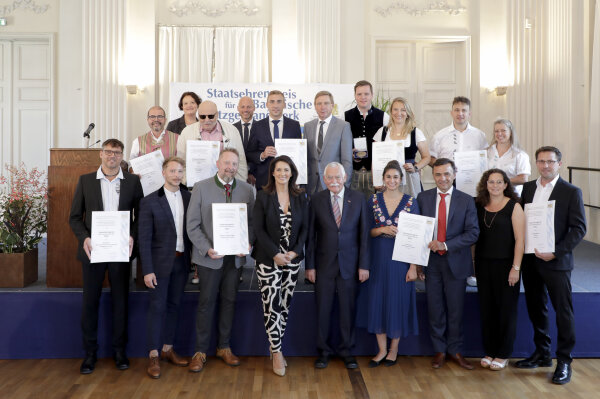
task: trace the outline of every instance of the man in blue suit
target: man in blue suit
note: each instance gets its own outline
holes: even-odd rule
[[[446,354],[463,368],[470,370],[474,368],[462,355],[463,333],[462,328],[466,278],[472,273],[472,257],[470,248],[477,240],[479,233],[477,214],[473,198],[453,187],[456,171],[454,162],[446,158],[439,158],[433,165],[433,176],[437,187],[420,193],[417,198],[422,215],[435,218],[434,240],[429,243],[431,252],[425,274],[420,273],[421,279],[425,279],[428,304],[430,331],[433,346],[436,353],[432,361],[432,367],[438,369],[445,363]]]
[[[354,344],[354,318],[358,283],[366,281],[369,276],[369,246],[370,218],[373,214],[368,211],[365,196],[361,193],[344,187],[347,177],[343,166],[336,162],[331,162],[324,169],[324,179],[327,189],[319,192],[312,197],[309,214],[309,236],[307,245],[306,268],[306,278],[315,284],[317,304],[318,332],[317,345],[320,355],[315,364],[315,368],[326,368],[331,356],[337,352],[348,369],[358,368],[356,359],[349,353]],[[339,305],[340,342],[335,352],[328,343],[333,302],[336,291]]]
[[[277,154],[274,145],[274,140],[283,138],[294,139],[301,139],[301,133],[299,122],[282,115],[285,108],[285,99],[283,93],[278,90],[271,90],[267,98],[267,108],[269,112],[269,116],[253,123],[251,128],[249,141],[246,153],[248,157],[249,167],[253,172],[256,179],[256,190],[261,190],[263,185],[266,185],[268,180],[268,171],[270,162]]]
[[[160,358],[179,366],[188,366],[188,361],[178,356],[173,349],[179,304],[186,284],[190,262],[190,242],[186,229],[186,212],[191,195],[182,183],[185,163],[183,159],[171,156],[164,161],[162,171],[165,182],[163,187],[142,199],[139,220],[140,256],[144,277],[144,283],[150,290],[150,302],[147,321],[147,346],[149,351],[148,376],[156,379],[160,377],[160,369],[158,349],[164,319],[163,342]]]

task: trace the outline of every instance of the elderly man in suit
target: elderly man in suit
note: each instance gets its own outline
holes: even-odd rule
[[[236,178],[239,159],[239,155],[236,149],[227,148],[222,151],[217,162],[218,171],[216,175],[195,184],[188,209],[187,220],[187,231],[193,246],[192,253],[192,262],[197,265],[199,278],[199,300],[196,318],[196,336],[195,353],[190,363],[190,371],[197,372],[202,370],[206,361],[206,354],[209,348],[211,332],[218,298],[219,305],[217,357],[223,358],[225,363],[231,366],[238,366],[240,362],[230,349],[230,339],[236,296],[245,257],[243,254],[222,256],[213,248],[213,228],[212,203],[245,203],[247,207],[249,243],[254,242],[251,215],[254,205],[254,195],[252,187],[244,181]]]
[[[334,104],[333,95],[327,91],[320,91],[315,96],[314,104],[318,117],[306,123],[304,129],[307,141],[308,181],[308,194],[311,195],[326,188],[323,178],[324,167],[331,162],[337,162],[343,165],[347,178],[346,187],[350,186],[352,171],[352,156],[353,140],[350,124],[332,115]]]
[[[554,253],[541,253],[536,249],[534,254],[526,254],[523,259],[523,268],[522,275],[528,312],[534,331],[535,352],[531,356],[516,363],[517,368],[551,367],[552,363],[547,301],[549,296],[555,310],[558,338],[556,354],[557,364],[552,380],[556,384],[567,384],[571,378],[571,352],[575,344],[575,331],[571,281],[571,272],[574,266],[573,251],[586,234],[586,222],[581,190],[573,185],[563,180],[559,175],[562,155],[557,147],[545,146],[535,151],[536,163],[540,177],[536,180],[524,184],[522,194],[522,204],[556,201],[554,219],[555,249]]]
[[[245,96],[239,99],[237,109],[241,119],[232,125],[237,128],[242,139],[244,151],[245,153],[247,152],[251,129],[254,121],[253,116],[255,109],[254,101],[249,96]],[[256,181],[253,170],[251,170],[249,163],[248,168],[248,177],[247,182],[252,185],[254,185]],[[248,159],[248,155],[246,154],[246,159]]]
[[[165,180],[164,186],[142,199],[140,203],[139,232],[139,240],[140,256],[145,284],[149,289],[150,302],[147,321],[147,345],[149,352],[149,361],[146,373],[152,378],[158,379],[161,374],[158,349],[163,330],[163,344],[160,358],[179,366],[188,366],[188,361],[180,357],[173,349],[180,300],[186,284],[190,262],[190,243],[186,229],[186,212],[191,195],[182,183],[185,163],[183,159],[176,157],[170,157],[163,162],[162,173]]]
[[[358,284],[367,280],[369,276],[369,247],[370,215],[364,195],[343,186],[347,179],[344,167],[335,161],[325,166],[324,179],[327,189],[319,192],[312,197],[309,213],[309,234],[306,261],[306,278],[316,284],[317,313],[318,327],[317,345],[320,356],[315,362],[315,368],[326,368],[331,356],[337,353],[343,360],[346,368],[353,369],[358,367],[356,360],[350,352],[354,344],[354,319]],[[334,297],[336,291],[339,305],[340,342],[336,351],[328,343]]]
[[[473,198],[453,187],[456,169],[453,161],[446,158],[439,158],[433,165],[433,177],[437,187],[420,193],[417,200],[422,215],[435,218],[434,240],[429,243],[431,252],[425,274],[419,272],[420,278],[425,279],[431,339],[436,353],[432,361],[432,367],[438,369],[445,363],[446,354],[463,368],[470,370],[474,367],[462,356],[463,332],[462,326],[466,279],[472,271],[472,263],[471,246],[477,241],[479,230],[475,203]]]
[[[268,178],[268,171],[270,162],[277,154],[274,145],[275,140],[283,138],[301,139],[301,130],[298,122],[283,115],[285,107],[285,99],[283,93],[278,90],[273,90],[269,92],[267,99],[267,108],[269,112],[269,116],[253,123],[247,150],[251,169],[255,173],[256,183],[256,189],[261,190],[263,186],[267,184]]]
[[[71,227],[80,244],[77,257],[82,262],[83,282],[82,328],[83,344],[86,354],[80,368],[81,374],[91,374],[94,370],[97,359],[98,339],[98,312],[102,286],[107,270],[111,288],[113,319],[113,336],[112,343],[116,367],[121,370],[129,369],[129,361],[126,356],[128,296],[129,288],[130,262],[120,262],[90,263],[93,244],[91,240],[92,226],[92,212],[97,211],[130,211],[130,228],[129,249],[131,257],[134,240],[137,236],[138,206],[143,194],[142,187],[138,176],[123,171],[120,166],[123,156],[124,144],[116,139],[109,139],[103,142],[100,156],[102,163],[96,172],[82,175],[79,179],[71,206],[69,221]]]
[[[215,103],[211,101],[203,101],[198,108],[198,113],[199,121],[187,126],[182,132],[177,142],[177,156],[186,160],[187,140],[200,140],[217,141],[221,143],[221,150],[228,148],[233,148],[237,150],[239,155],[239,165],[237,171],[237,178],[245,182],[247,178],[248,168],[242,140],[238,131],[232,124],[219,118],[219,112]]]

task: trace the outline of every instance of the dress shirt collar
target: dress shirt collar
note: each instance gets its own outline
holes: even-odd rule
[[[108,179],[105,175],[102,170],[102,166],[100,166],[97,171],[96,175],[96,179],[102,179],[106,178],[107,181]],[[119,166],[119,172],[115,178],[116,179],[124,179],[124,177],[122,169]]]
[[[437,196],[439,196],[439,194],[448,194],[451,198],[454,188],[452,185],[446,193],[443,193],[440,189],[436,187],[437,192]]]
[[[341,199],[343,200],[345,189],[345,187],[343,186],[341,191],[337,194],[332,193],[334,192],[329,191],[330,193],[330,198],[333,199],[333,196],[336,195]]]
[[[545,185],[547,186],[542,186],[541,181],[541,177],[537,177],[539,178],[536,180],[536,185],[537,189],[540,189],[545,190],[549,187],[553,189],[555,186],[557,181],[560,176],[558,173],[557,176],[550,182]]]
[[[333,115],[331,114],[330,116],[323,120],[319,119],[318,118],[318,122],[317,126],[319,125],[321,121],[323,121],[328,125],[329,125],[332,119]]]
[[[224,188],[226,184],[230,184],[233,190],[234,187],[235,189],[235,178],[230,182],[228,183],[223,180],[218,174],[215,175],[216,177],[217,182],[221,184],[223,188]]]
[[[273,119],[269,114],[269,123],[271,123],[272,124],[274,120],[278,120],[279,122],[278,126],[281,127],[282,125],[284,116],[283,115],[278,119]]]
[[[467,124],[467,126],[463,132],[462,130],[462,132],[455,128],[454,123],[454,121],[449,127],[450,132],[465,133],[470,130],[473,129],[472,124],[471,126],[469,121]]]
[[[166,129],[164,129],[157,138],[154,134],[154,132],[150,131],[151,135],[152,135],[152,139],[156,142],[161,141],[164,136],[166,132]]]

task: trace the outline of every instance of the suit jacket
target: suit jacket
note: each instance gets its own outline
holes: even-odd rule
[[[525,254],[523,261],[527,264],[536,264],[540,265],[551,270],[572,270],[574,266],[572,250],[581,242],[586,233],[586,225],[585,214],[581,190],[577,187],[567,182],[559,177],[548,200],[556,200],[554,220],[555,242],[555,250],[554,254],[556,258],[550,261],[546,262],[536,257],[535,254]],[[532,202],[534,197],[537,186],[535,180],[524,183],[521,200],[523,205]]]
[[[248,158],[256,180],[256,186],[257,190],[261,190],[263,185],[267,185],[269,164],[273,158],[270,157],[261,162],[260,155],[267,146],[274,146],[274,141],[271,135],[269,123],[269,117],[253,122],[251,129],[247,152],[248,152]],[[301,135],[300,124],[295,120],[283,116],[284,124],[282,133],[280,129],[280,138],[300,139]]]
[[[216,186],[216,176],[197,182],[194,186],[187,212],[187,229],[188,235],[192,243],[192,263],[213,269],[220,269],[223,264],[223,258],[219,259],[211,259],[208,255],[208,250],[213,248],[213,236],[212,203],[226,203],[225,189]],[[254,242],[254,231],[252,225],[252,213],[254,206],[254,195],[252,187],[247,183],[235,177],[235,182],[232,191],[232,203],[247,203],[248,227],[249,242],[252,246]],[[236,267],[239,268],[245,262],[245,258],[240,258],[236,256]]]
[[[163,187],[140,200],[140,211],[138,225],[138,231],[140,258],[144,275],[154,273],[160,277],[168,277],[172,270],[177,241],[176,228],[172,212]],[[184,261],[186,265],[190,265],[190,253],[191,245],[186,228],[186,215],[191,195],[183,183],[180,188],[184,211],[183,223]]]
[[[280,213],[279,204],[276,192],[270,194],[262,190],[257,193],[253,214],[253,225],[256,238],[256,244],[253,251],[252,256],[258,263],[273,266],[273,257],[280,252],[279,247],[282,233],[280,225]],[[290,201],[289,210],[291,211],[292,219],[291,231],[288,250],[293,251],[299,255],[290,263],[299,263],[304,257],[304,247],[308,233],[308,204],[305,193],[302,193],[297,196],[290,195]]]
[[[185,122],[185,116],[182,115],[181,117],[173,120],[168,123],[166,130],[177,134],[181,134],[181,133],[186,127],[187,126]],[[196,121],[198,120],[196,117]]]
[[[318,118],[307,122],[304,126],[304,132],[307,140],[308,184],[308,192],[310,196],[316,191],[320,191],[326,189],[323,179],[324,168],[331,162],[337,162],[342,164],[345,170],[347,176],[346,187],[350,187],[352,170],[353,172],[352,159],[353,138],[349,123],[333,116],[332,117],[324,139],[322,150],[319,154],[316,148],[318,138],[319,122]]]
[[[451,199],[448,216],[446,236],[446,245],[448,249],[446,256],[452,273],[456,279],[465,278],[469,277],[472,273],[473,269],[472,263],[471,246],[476,243],[479,233],[479,228],[477,214],[474,199],[467,194],[454,188]],[[417,201],[422,215],[435,218],[436,214],[436,205],[437,187],[418,194]],[[435,258],[430,256],[429,261],[430,265]]]
[[[342,218],[339,229],[336,224],[331,203],[330,190],[324,190],[319,192],[312,197],[309,211],[309,233],[305,269],[317,269],[317,277],[334,278],[340,272],[342,279],[357,278],[357,268],[368,270],[370,266],[369,250],[370,238],[370,218],[372,214],[367,208],[367,203],[363,194],[353,190],[346,188],[344,192]]]
[[[93,211],[104,211],[100,180],[96,178],[97,171],[80,176],[76,189],[72,203],[69,217],[69,221],[71,228],[79,242],[79,246],[77,257],[81,262],[90,262],[83,248],[83,243],[87,237],[91,237],[92,215]],[[120,186],[119,202],[118,211],[130,211],[130,235],[136,242],[137,236],[137,228],[139,207],[139,203],[143,196],[143,190],[138,176],[124,171]],[[131,257],[135,256],[134,250]]]

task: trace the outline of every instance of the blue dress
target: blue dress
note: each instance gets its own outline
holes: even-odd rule
[[[406,263],[392,260],[392,256],[395,238],[381,235],[371,238],[371,261],[370,276],[368,280],[368,309],[367,328],[369,332],[377,334],[385,333],[389,338],[398,338],[418,334],[418,323],[416,309],[416,303],[415,282],[406,282],[406,274],[410,265]],[[371,221],[371,228],[382,227],[390,225],[397,226],[399,212],[419,213],[417,202],[413,197],[407,195],[403,196],[396,210],[390,215],[385,205],[382,193],[377,193],[370,198],[368,203],[373,212],[373,217]]]

